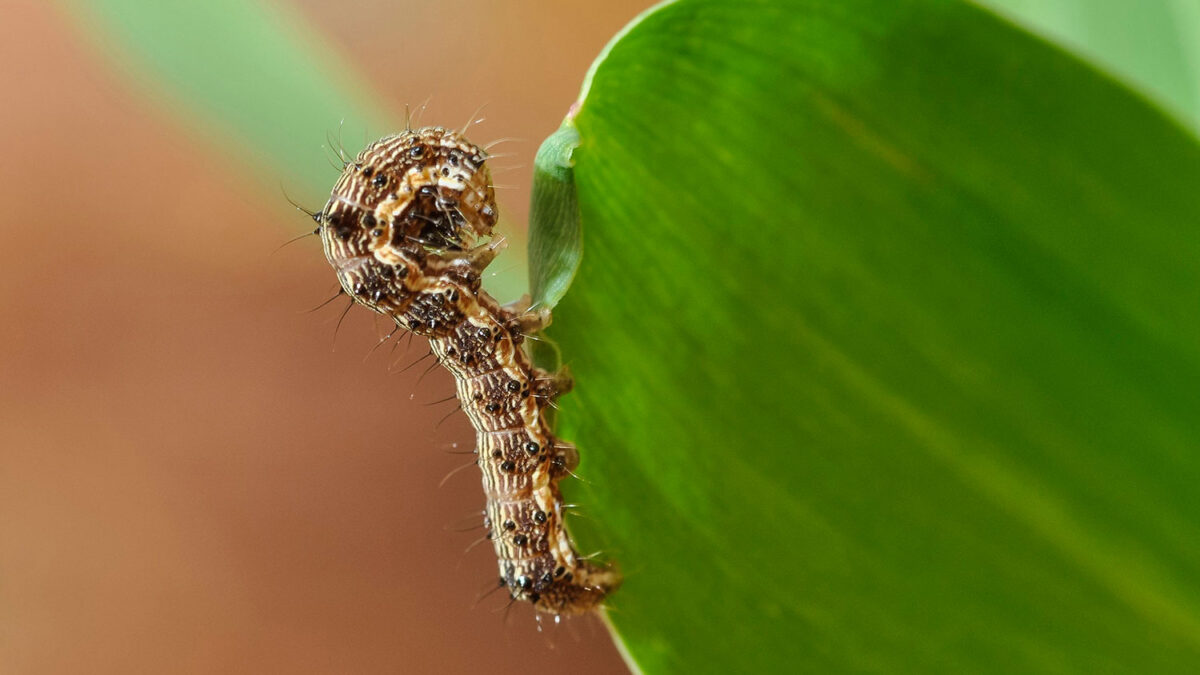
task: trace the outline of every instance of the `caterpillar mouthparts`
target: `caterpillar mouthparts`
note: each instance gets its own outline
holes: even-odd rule
[[[437,127],[425,127],[382,138],[368,146],[343,170],[324,209],[315,215],[325,254],[346,293],[358,303],[392,318],[398,326],[429,338],[433,353],[455,378],[458,397],[477,434],[476,450],[487,501],[484,522],[497,554],[501,584],[513,598],[531,602],[538,611],[556,615],[583,614],[597,607],[621,582],[616,568],[581,559],[565,529],[559,481],[579,463],[575,447],[554,437],[545,411],[555,398],[571,388],[570,377],[535,368],[521,345],[526,334],[542,330],[550,321],[549,310],[533,311],[521,306],[502,306],[481,288],[481,273],[503,247],[503,240],[491,235],[498,218],[485,152],[457,132]]]

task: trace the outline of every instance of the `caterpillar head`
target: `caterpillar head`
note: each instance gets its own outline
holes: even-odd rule
[[[458,260],[490,236],[497,219],[493,188],[485,162],[486,153],[457,132],[437,127],[427,127],[385,137],[369,145],[351,162],[347,163],[318,219],[326,256],[337,271],[346,291],[362,299],[362,291],[389,266],[394,275],[402,265],[423,264],[430,259]]]

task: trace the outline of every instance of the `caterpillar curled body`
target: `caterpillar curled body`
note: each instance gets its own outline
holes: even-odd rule
[[[335,269],[343,290],[359,303],[394,320],[398,326],[429,338],[433,352],[455,377],[458,397],[477,434],[476,450],[487,501],[484,520],[498,558],[501,583],[514,598],[531,602],[538,611],[559,615],[582,614],[597,607],[621,580],[616,570],[580,558],[565,530],[559,481],[578,464],[575,448],[553,436],[545,411],[553,399],[570,387],[570,379],[535,368],[521,345],[525,334],[544,328],[550,315],[501,305],[481,288],[481,273],[502,247],[502,240],[491,238],[498,217],[485,152],[456,132],[428,126],[379,139],[346,165],[323,210],[314,215],[327,259]]]

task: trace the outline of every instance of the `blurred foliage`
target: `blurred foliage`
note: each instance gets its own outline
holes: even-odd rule
[[[1189,672],[1200,660],[1200,458],[1199,273],[1200,151],[1193,138],[1134,95],[1088,67],[971,5],[947,0],[681,0],[639,20],[596,62],[579,116],[538,155],[532,250],[534,287],[550,305],[561,297],[552,331],[580,386],[560,404],[564,437],[580,443],[585,483],[569,486],[587,518],[572,521],[581,542],[618,558],[628,582],[613,598],[610,618],[629,652],[645,672],[914,671],[1082,671]],[[146,91],[308,204],[325,198],[338,131],[348,151],[396,124],[305,24],[275,5],[217,0],[203,5],[99,0],[67,3],[85,28]],[[988,2],[1110,70],[1196,124],[1196,9],[1182,0],[1136,3]]]
[[[162,3],[139,0],[63,0],[71,15],[93,40],[106,50],[119,69],[135,78],[149,97],[191,122],[190,128],[211,139],[218,147],[250,162],[271,191],[264,199],[285,206],[285,196],[308,208],[319,208],[328,197],[343,157],[354,157],[367,142],[403,127],[403,113],[386,110],[363,80],[325,44],[318,32],[280,3],[217,0],[195,3]],[[524,271],[510,265],[484,282],[499,297],[508,301],[520,296],[527,285]],[[291,228],[310,226],[302,220],[280,221]],[[512,251],[512,259],[523,259],[523,251]]]
[[[981,0],[981,3],[1054,40],[1107,69],[1159,101],[1195,130],[1200,128],[1200,4],[1194,0],[1005,0]]]
[[[370,88],[353,76],[353,69],[342,63],[305,22],[278,4],[225,0],[190,3],[147,2],[143,0],[70,0],[64,4],[92,38],[106,50],[122,71],[135,77],[149,96],[187,119],[224,149],[252,161],[269,184],[282,184],[301,204],[323,204],[339,169],[331,170],[341,148],[352,157],[363,146],[369,131],[377,135],[393,128],[383,107],[371,97]]]

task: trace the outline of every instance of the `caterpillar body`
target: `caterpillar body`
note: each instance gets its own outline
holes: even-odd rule
[[[615,569],[580,558],[564,527],[560,482],[579,462],[574,446],[554,437],[545,411],[554,398],[570,388],[570,378],[535,368],[522,346],[524,336],[548,325],[549,313],[501,305],[481,288],[481,273],[502,248],[503,240],[491,236],[498,217],[485,152],[454,131],[428,126],[383,138],[368,146],[344,168],[325,207],[315,215],[326,258],[336,272],[342,288],[356,302],[393,319],[397,326],[427,337],[438,360],[453,374],[460,403],[476,431],[476,452],[486,498],[484,522],[498,557],[500,581],[513,598],[530,602],[538,611],[556,615],[582,614],[596,608],[621,581]]]

